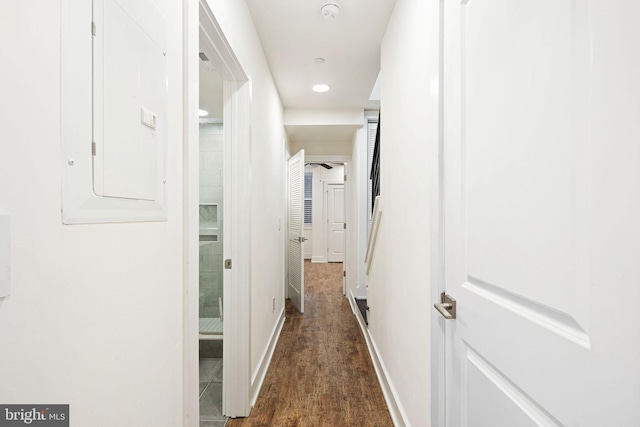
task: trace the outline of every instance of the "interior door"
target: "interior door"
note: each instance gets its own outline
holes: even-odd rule
[[[301,150],[290,158],[288,164],[289,177],[288,206],[288,295],[295,307],[302,313],[304,312],[304,253],[303,249],[304,235],[304,150]]]
[[[631,304],[640,301],[640,88],[637,77],[640,73],[640,29],[634,17],[640,16],[639,2],[599,0],[585,1],[557,0],[518,2],[507,0],[444,0],[444,131],[443,160],[445,289],[457,302],[455,321],[437,317],[445,331],[446,363],[446,425],[451,427],[578,426],[640,426],[640,310]]]
[[[328,252],[327,256],[328,262],[344,262],[345,254],[345,199],[344,184],[327,184],[327,244]]]

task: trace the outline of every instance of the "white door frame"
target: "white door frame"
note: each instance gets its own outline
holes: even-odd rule
[[[443,170],[444,160],[443,152],[444,142],[444,54],[444,3],[440,2],[438,6],[439,10],[438,16],[439,52],[439,68],[438,85],[439,101],[437,122],[438,126],[438,140],[429,139],[430,152],[435,154],[426,160],[430,171],[429,202],[431,208],[430,233],[432,237],[430,241],[430,307],[440,302],[440,294],[445,291],[444,228],[444,189]],[[445,417],[446,411],[445,402],[445,334],[446,320],[435,309],[431,309],[430,320],[431,365],[430,370],[431,398],[431,426],[436,427],[445,427]]]
[[[183,234],[184,261],[183,290],[184,307],[183,314],[183,399],[183,425],[190,427],[197,427],[199,423],[199,327],[198,323],[199,255],[199,126],[197,113],[199,94],[199,52],[202,48],[224,79],[224,113],[225,121],[224,144],[224,257],[233,259],[233,268],[224,272],[224,321],[223,413],[231,417],[246,416],[250,410],[250,361],[249,306],[243,302],[249,300],[250,268],[250,174],[246,165],[250,163],[250,83],[243,68],[225,37],[206,0],[183,0],[184,25],[183,32],[184,117]]]
[[[304,158],[306,163],[344,163],[344,173],[347,178],[344,182],[345,188],[345,218],[350,218],[350,209],[348,201],[350,201],[351,194],[347,176],[350,163],[351,163],[352,159],[350,155],[308,155]],[[345,232],[345,261],[343,264],[343,270],[348,271],[358,268],[357,264],[352,265],[353,261],[349,257],[348,244],[351,230],[355,230],[355,224],[351,228],[348,223]],[[343,295],[346,295],[346,291],[349,287],[349,276],[347,273],[343,281]],[[325,255],[327,246],[326,239],[326,219],[325,221],[324,245]],[[323,186],[323,195],[326,190]],[[326,207],[324,210],[326,218]]]

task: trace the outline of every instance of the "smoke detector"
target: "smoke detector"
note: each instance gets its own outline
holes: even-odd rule
[[[340,4],[335,1],[330,1],[322,4],[321,8],[320,8],[323,18],[330,20],[335,19],[339,15],[340,11]]]

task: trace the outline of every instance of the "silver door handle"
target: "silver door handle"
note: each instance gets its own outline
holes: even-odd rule
[[[434,308],[440,312],[444,318],[448,320],[456,318],[456,300],[451,297],[443,292],[441,295],[441,302],[434,304]]]
[[[302,243],[308,240],[307,238],[301,236],[297,238],[298,242]]]

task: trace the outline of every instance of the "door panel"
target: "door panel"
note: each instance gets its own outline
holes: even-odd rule
[[[288,167],[289,171],[288,214],[288,295],[294,305],[302,314],[304,311],[304,258],[303,254],[304,224],[304,150],[301,150],[289,159]]]
[[[549,0],[522,3],[505,0],[444,1],[444,158],[445,288],[457,302],[457,320],[439,320],[446,332],[446,425],[503,427],[537,425],[562,426],[640,425],[640,367],[640,315],[634,310],[610,310],[615,300],[639,299],[640,270],[630,256],[640,257],[640,129],[637,125],[640,90],[634,76],[640,71],[637,42],[640,32],[629,17],[640,12],[640,8],[632,2]]]
[[[472,421],[471,425],[491,426],[496,425],[504,425],[534,427],[540,425],[557,425],[557,422],[553,420],[542,410],[530,398],[515,386],[489,363],[473,350],[467,347],[466,358],[468,380],[466,393],[475,397],[468,402],[468,418]]]
[[[468,272],[472,279],[502,287],[508,291],[567,313],[576,308],[578,292],[572,270],[576,263],[573,249],[575,245],[573,179],[571,175],[572,153],[571,124],[571,1],[514,2],[505,0],[469,1],[462,11],[463,52],[461,78],[465,83],[462,100],[463,117],[462,131],[465,136],[464,160],[468,232]]]

